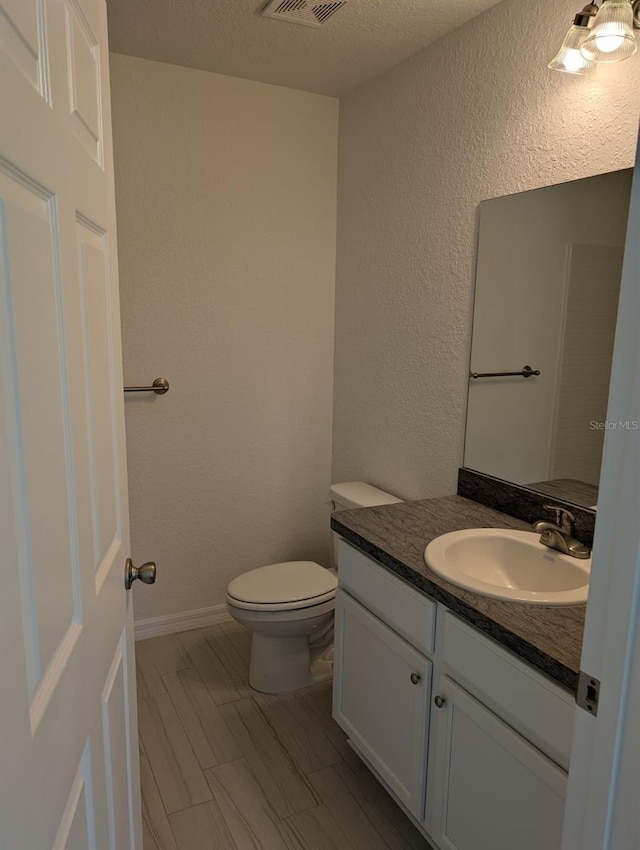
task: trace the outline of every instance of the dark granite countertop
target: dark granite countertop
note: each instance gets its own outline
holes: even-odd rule
[[[339,511],[332,514],[331,527],[348,541],[387,568],[437,601],[442,603],[456,614],[571,692],[575,692],[580,662],[586,606],[556,607],[529,605],[484,597],[450,584],[427,567],[423,555],[425,547],[432,539],[451,531],[470,528],[491,527],[531,530],[526,523],[460,496],[449,496],[376,507]]]

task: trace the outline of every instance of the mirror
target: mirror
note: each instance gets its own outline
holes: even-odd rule
[[[464,461],[466,467],[588,507],[596,507],[604,432],[610,425],[605,420],[632,173],[629,169],[482,202],[480,212],[474,313]]]

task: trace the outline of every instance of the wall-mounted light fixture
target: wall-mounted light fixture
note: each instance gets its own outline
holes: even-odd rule
[[[633,27],[640,28],[640,0],[602,0],[602,4],[590,3],[577,14],[557,54],[549,64],[548,68],[574,74],[584,74],[594,69],[597,63],[617,62],[631,57],[637,50],[636,38]]]

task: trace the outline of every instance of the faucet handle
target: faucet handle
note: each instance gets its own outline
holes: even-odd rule
[[[570,511],[558,505],[545,504],[543,506],[545,510],[555,511],[556,525],[566,533],[573,536],[575,531],[575,517]]]

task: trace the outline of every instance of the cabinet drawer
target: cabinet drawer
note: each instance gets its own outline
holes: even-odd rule
[[[338,573],[339,585],[361,602],[395,631],[421,652],[432,654],[434,647],[436,603],[418,591],[412,588],[397,576],[388,571],[341,539],[339,545],[339,562]]]
[[[564,769],[568,770],[572,740],[575,706],[571,696],[489,639],[467,626],[448,611],[442,610],[440,624],[444,666],[448,675],[472,694]]]

